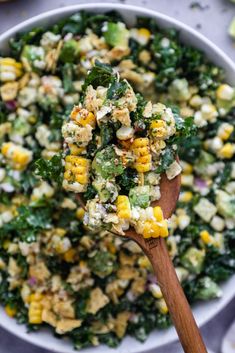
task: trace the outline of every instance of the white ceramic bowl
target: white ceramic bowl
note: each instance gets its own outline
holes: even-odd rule
[[[225,71],[228,83],[235,85],[235,65],[222,51],[206,38],[191,28],[176,20],[155,11],[129,5],[112,4],[110,3],[102,4],[96,3],[94,4],[83,4],[56,9],[42,14],[25,21],[9,30],[0,36],[0,50],[7,50],[8,46],[8,40],[19,32],[25,31],[37,26],[47,26],[56,22],[60,19],[68,16],[80,10],[85,10],[97,13],[101,13],[111,10],[115,10],[119,11],[129,25],[134,24],[136,16],[144,16],[156,19],[160,27],[171,27],[179,29],[182,41],[203,50],[208,57],[216,64],[223,68]],[[63,353],[74,353],[71,342],[56,339],[51,332],[44,330],[37,333],[28,334],[23,325],[17,325],[15,321],[7,316],[1,307],[0,309],[0,316],[1,318],[0,325],[15,335],[29,342],[53,351]],[[105,346],[85,349],[81,352],[88,353],[136,353],[145,352],[151,349],[159,347],[176,340],[177,336],[173,327],[167,330],[153,332],[143,344],[130,337],[126,337],[120,346],[116,349],[111,349]],[[197,323],[201,326],[211,319],[215,315],[232,299],[235,294],[235,275],[222,286],[224,294],[221,299],[197,304],[193,309]]]

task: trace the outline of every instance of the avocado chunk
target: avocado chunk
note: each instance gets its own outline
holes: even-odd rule
[[[62,62],[67,63],[72,63],[75,61],[79,54],[79,46],[77,41],[73,39],[66,41],[63,46],[59,57]]]
[[[146,186],[137,186],[131,189],[130,188],[129,196],[130,202],[132,206],[136,207],[147,208],[150,204],[150,186],[148,185],[144,185]]]
[[[181,260],[182,265],[191,272],[197,274],[199,274],[202,270],[204,262],[205,256],[205,252],[204,250],[200,250],[194,247],[190,247],[185,253],[182,257]]]
[[[112,179],[117,176],[123,174],[124,170],[120,157],[116,154],[113,146],[109,146],[98,152],[97,153],[92,163],[92,168],[95,173],[105,179]]]
[[[198,280],[195,296],[195,298],[201,300],[207,300],[220,297],[222,294],[222,292],[219,286],[209,277],[204,277]]]
[[[46,64],[45,61],[45,53],[44,48],[33,45],[25,45],[22,52],[21,57],[21,59],[24,63],[24,59],[32,68],[33,69],[35,69],[35,71],[42,70],[44,69]]]
[[[119,46],[120,47],[128,47],[129,32],[126,27],[124,23],[120,22],[116,23],[110,22],[107,25],[107,29],[104,33],[104,36],[106,43],[113,47]]]
[[[207,175],[208,166],[215,162],[215,160],[214,156],[207,152],[202,150],[198,159],[194,166],[195,171],[200,175],[203,176]]]
[[[222,216],[226,218],[230,218],[235,219],[235,196],[231,195],[230,195],[226,192],[222,190],[218,190],[216,193],[216,204],[218,211],[218,213]]]

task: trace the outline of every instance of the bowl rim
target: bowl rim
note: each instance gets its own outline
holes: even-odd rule
[[[58,15],[64,14],[65,17],[80,10],[99,12],[99,9],[108,11],[112,9],[117,11],[125,9],[135,14],[140,13],[145,16],[161,20],[197,39],[204,47],[212,50],[234,74],[234,81],[235,79],[235,64],[230,57],[226,54],[215,44],[210,40],[190,26],[165,14],[164,14],[153,9],[145,8],[129,4],[122,4],[109,2],[105,3],[84,3],[57,8],[41,13],[19,23],[0,34],[0,45],[8,40],[15,35],[15,34],[34,27],[39,22]],[[58,353],[58,349],[54,347],[54,344],[49,341],[45,340],[36,339],[34,333],[30,334],[16,330],[14,325],[9,324],[15,319],[9,319],[9,323],[8,327],[0,320],[0,326],[17,337],[32,344]],[[230,288],[230,293],[223,299],[219,300],[215,309],[205,318],[203,318],[202,322],[198,321],[199,326],[203,326],[209,321],[232,300],[235,295],[235,291],[231,290],[234,286],[235,282],[235,274],[225,283]],[[128,351],[128,352],[137,353],[163,346],[177,340],[177,336],[175,330],[171,327],[172,334],[171,339],[157,346],[153,344],[149,345],[140,343],[138,349]],[[117,349],[106,350],[106,352],[113,352],[120,353],[127,352],[127,350],[122,348],[121,350]],[[93,352],[94,348],[90,349],[85,349],[81,352]],[[60,352],[67,353],[68,349],[60,349]],[[0,305],[0,314],[4,313],[2,308]]]

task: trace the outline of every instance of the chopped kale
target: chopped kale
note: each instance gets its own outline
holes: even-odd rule
[[[35,174],[40,176],[45,180],[57,182],[59,185],[62,181],[62,175],[63,169],[62,162],[62,158],[61,154],[58,154],[53,156],[50,160],[46,160],[43,158],[38,159],[35,163]]]

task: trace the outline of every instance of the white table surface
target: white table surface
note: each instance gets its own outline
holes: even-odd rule
[[[205,35],[224,50],[232,59],[235,59],[235,43],[227,36],[227,29],[231,20],[235,14],[235,5],[231,4],[228,0],[199,0],[202,8],[191,8],[190,4],[196,1],[190,0],[112,0],[108,1],[104,0],[99,0],[102,2],[118,2],[137,5],[154,9],[176,18],[198,30]],[[88,2],[99,2],[96,0],[89,0],[85,1],[75,0],[16,0],[9,3],[0,3],[0,33],[20,22],[35,15],[48,10],[73,4]],[[226,330],[235,318],[235,298],[225,309],[206,325],[202,328],[202,333],[208,347],[216,353],[220,353],[221,340]],[[0,328],[0,353],[49,353],[49,352],[26,343],[10,334]],[[180,353],[182,350],[177,342],[162,348],[150,353]]]

